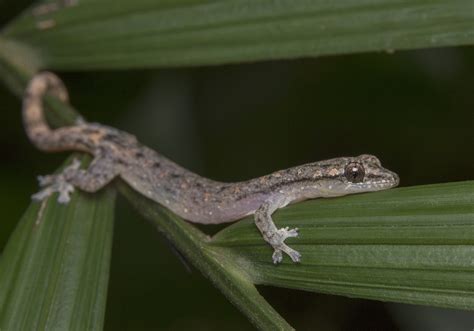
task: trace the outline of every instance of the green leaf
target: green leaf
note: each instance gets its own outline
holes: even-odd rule
[[[139,0],[78,0],[68,2],[71,6],[62,5],[56,6],[39,4],[11,23],[3,33],[4,37],[19,41],[37,52],[43,68],[75,70],[79,69],[106,68],[113,69],[137,67],[184,66],[288,58],[371,51],[384,51],[391,52],[402,49],[474,44],[474,13],[471,0],[426,0],[406,1],[383,0],[379,1],[367,0],[315,1],[267,0],[208,1],[199,0],[165,1]]]
[[[248,271],[234,261],[240,257],[229,250],[210,246],[208,237],[191,224],[181,219],[171,212],[155,202],[146,198],[123,182],[119,182],[118,187],[120,191],[144,217],[154,225],[186,258],[190,262],[206,276],[227,298],[233,304],[257,327],[262,330],[292,330],[292,328],[269,304],[258,292],[249,276]]]
[[[392,301],[462,309],[474,309],[474,259],[474,181],[449,183],[401,188],[381,192],[330,199],[317,199],[282,209],[273,215],[277,226],[299,227],[300,237],[286,240],[289,245],[302,253],[302,262],[298,265],[291,263],[287,257],[283,265],[276,267],[271,263],[271,249],[262,240],[251,219],[244,220],[224,229],[213,238],[211,244],[220,247],[228,247],[236,257],[235,262],[248,271],[254,283],[386,301]]]
[[[8,242],[0,261],[0,330],[101,330],[103,325],[105,310],[112,239],[114,202],[115,195],[113,190],[106,189],[96,194],[74,193],[70,202],[66,205],[57,204],[55,195],[40,203],[33,202],[26,211]]]

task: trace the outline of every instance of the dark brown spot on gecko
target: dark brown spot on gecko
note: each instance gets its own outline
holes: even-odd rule
[[[26,92],[25,90],[24,99],[26,103],[26,99],[30,99],[36,96],[35,95],[33,92],[32,92],[28,90]]]
[[[35,118],[32,117],[28,119],[28,124],[32,126],[38,126],[44,123],[44,122],[43,118],[39,117]]]
[[[261,194],[264,195],[269,194],[273,192],[278,192],[279,189],[283,187],[287,187],[290,185],[298,183],[307,182],[313,184],[314,184],[314,180],[311,180],[311,178],[291,178],[290,180],[283,182],[278,182],[268,186],[262,187],[258,187],[257,186],[255,190],[247,190],[236,196],[236,201],[239,201],[252,196]]]
[[[177,196],[177,192],[176,192],[175,188],[174,188],[167,186],[163,186],[162,189],[165,193],[166,192],[169,197],[173,197]]]
[[[86,127],[81,129],[81,133],[86,134],[97,134],[101,132],[97,129],[89,127]]]
[[[127,149],[133,146],[130,141],[125,138],[124,138],[117,133],[110,131],[104,135],[102,139],[109,142],[114,144],[122,148],[123,149]],[[141,155],[140,156],[136,156],[140,158],[144,156],[142,152],[138,152],[136,153]]]

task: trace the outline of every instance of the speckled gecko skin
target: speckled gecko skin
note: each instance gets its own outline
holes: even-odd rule
[[[39,182],[44,189],[32,197],[40,201],[55,192],[59,192],[58,202],[66,203],[70,200],[69,195],[75,187],[88,192],[95,192],[111,182],[115,177],[119,177],[141,194],[161,204],[188,221],[206,224],[231,222],[254,213],[255,222],[265,241],[274,248],[273,261],[276,264],[282,261],[282,252],[287,253],[294,262],[299,262],[301,255],[284,243],[286,237],[298,237],[298,229],[277,228],[271,218],[273,212],[291,203],[321,197],[333,197],[356,193],[382,190],[397,186],[400,180],[396,174],[382,167],[380,162],[375,156],[365,155],[354,157],[342,157],[298,166],[246,181],[234,183],[227,183],[215,181],[202,177],[183,168],[154,151],[140,144],[133,135],[100,124],[90,123],[80,120],[73,126],[51,130],[44,117],[42,99],[45,94],[49,93],[66,102],[68,100],[67,91],[60,79],[51,72],[43,72],[36,75],[30,82],[25,93],[23,103],[23,117],[25,129],[30,140],[40,149],[47,152],[74,150],[90,153],[95,157],[87,170],[79,169],[79,162],[75,161],[60,174],[40,177]]]

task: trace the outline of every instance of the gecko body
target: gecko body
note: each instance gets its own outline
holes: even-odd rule
[[[251,180],[233,183],[225,183],[202,177],[180,166],[156,152],[140,144],[134,136],[107,126],[80,120],[73,126],[51,129],[45,120],[42,100],[45,94],[49,93],[66,102],[68,100],[67,91],[60,79],[52,73],[43,72],[36,75],[30,82],[26,90],[23,102],[23,116],[25,129],[31,141],[40,149],[48,152],[75,150],[90,153],[94,157],[88,169],[80,169],[78,160],[69,166],[60,174],[41,177],[39,179],[42,190],[32,197],[40,201],[55,192],[59,192],[58,202],[67,203],[75,187],[88,192],[94,192],[102,188],[118,176],[139,193],[164,206],[190,222],[207,224],[232,222],[248,215],[254,214],[255,222],[265,241],[274,248],[273,263],[282,262],[283,252],[289,255],[294,262],[300,262],[300,254],[284,243],[286,238],[298,236],[298,229],[277,228],[271,218],[273,212],[289,204],[308,199],[323,197],[333,197],[356,193],[383,190],[398,185],[399,180],[396,174],[382,167],[379,160],[375,156],[365,155],[354,157],[344,157],[311,163],[279,171]]]

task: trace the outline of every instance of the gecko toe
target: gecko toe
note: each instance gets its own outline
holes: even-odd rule
[[[274,264],[278,264],[282,262],[283,257],[282,255],[282,251],[278,249],[275,249],[273,254],[272,256],[273,262]]]
[[[290,230],[289,230],[287,234],[289,238],[290,237],[298,237],[299,234],[298,229],[299,228],[295,228]]]
[[[67,194],[63,194],[61,193],[58,198],[57,201],[61,204],[67,204],[70,200],[70,196]]]
[[[285,244],[283,244],[281,248],[281,250],[285,252],[292,260],[293,262],[298,263],[299,263],[301,258],[301,254],[297,251],[289,247]]]
[[[290,229],[288,228],[290,227],[287,227],[279,229],[279,232],[282,238],[282,240],[284,240],[289,237],[297,237],[299,233],[298,232],[298,228]]]
[[[301,255],[298,251],[292,250],[292,252],[286,254],[288,254],[289,255],[293,262],[298,263],[302,262],[301,261]]]
[[[59,194],[58,199],[57,201],[62,204],[66,204],[71,200],[70,195],[73,191],[74,193],[74,186],[66,182],[62,182],[58,190]]]
[[[40,187],[44,187],[50,185],[54,182],[54,175],[48,175],[44,176],[37,176],[37,179]]]
[[[37,201],[41,201],[45,199],[55,192],[50,188],[52,187],[48,187],[36,193],[31,196],[32,200]]]

